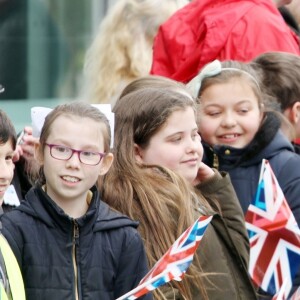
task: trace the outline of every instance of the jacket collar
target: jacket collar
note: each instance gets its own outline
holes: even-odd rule
[[[275,150],[275,148],[282,149],[278,142],[293,152],[292,146],[287,140],[283,143],[284,136],[279,130],[281,125],[280,120],[277,115],[273,112],[266,112],[261,126],[251,142],[245,147],[241,149],[234,148],[229,146],[219,145],[212,147],[206,143],[202,143],[205,149],[205,156],[204,161],[210,165],[212,165],[214,155],[217,155],[220,165],[228,165],[229,168],[234,168],[238,165],[251,164],[255,161],[261,161],[262,158],[267,158],[270,154],[270,147]],[[280,136],[279,140],[274,138],[276,135]]]
[[[20,210],[33,217],[38,219],[50,227],[59,227],[62,231],[68,232],[72,228],[75,221],[79,226],[81,228],[88,232],[92,230],[96,231],[112,229],[124,226],[130,226],[137,227],[139,223],[133,221],[127,217],[111,210],[110,207],[99,199],[99,192],[95,186],[90,189],[93,194],[88,210],[85,215],[75,220],[66,214],[44,191],[40,186],[32,188],[25,197],[25,201],[22,201],[20,207],[19,205],[16,209]]]

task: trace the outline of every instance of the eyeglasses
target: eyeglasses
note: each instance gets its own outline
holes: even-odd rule
[[[79,161],[84,164],[94,166],[99,164],[101,160],[106,154],[98,152],[94,152],[82,150],[77,150],[61,145],[51,144],[45,143],[50,149],[50,154],[54,159],[67,161],[68,160],[72,157],[74,153],[78,153]]]

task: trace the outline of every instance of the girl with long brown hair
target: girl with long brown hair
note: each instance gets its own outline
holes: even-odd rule
[[[229,177],[226,173],[220,173],[208,167],[202,163],[203,150],[197,128],[195,103],[188,90],[174,82],[170,81],[167,88],[165,78],[152,79],[147,77],[138,79],[127,86],[127,92],[123,92],[114,109],[116,121],[115,128],[114,160],[110,172],[105,175],[102,185],[103,198],[109,205],[140,222],[139,230],[144,241],[150,268],[163,255],[184,230],[194,222],[200,214],[213,215],[214,217],[205,234],[192,264],[182,282],[173,282],[154,292],[155,299],[257,299],[247,271],[249,245],[242,211],[231,184]]]

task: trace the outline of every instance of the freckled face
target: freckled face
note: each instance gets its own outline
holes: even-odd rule
[[[251,87],[246,81],[233,79],[225,83],[212,85],[204,90],[201,96],[201,105],[199,111],[199,131],[203,140],[212,145],[226,145],[237,148],[243,148],[251,142],[259,128],[263,115],[259,107],[258,100]]]
[[[184,110],[174,111],[160,130],[151,137],[148,147],[144,150],[139,147],[139,155],[138,160],[140,160],[146,164],[154,164],[166,167],[178,173],[191,182],[196,178],[200,162],[201,162],[203,154],[203,150],[196,122],[194,110],[190,107],[188,107]]]

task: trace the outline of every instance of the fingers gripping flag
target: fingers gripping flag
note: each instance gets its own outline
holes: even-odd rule
[[[206,229],[212,218],[212,216],[202,216],[197,219],[195,223],[191,226],[182,234],[142,280],[136,288],[116,300],[133,300],[138,298],[157,288],[174,279],[174,280],[181,281],[193,259],[194,254],[201,240]]]
[[[249,272],[253,280],[256,285],[272,295],[274,295],[280,291],[285,284],[283,299],[286,299],[292,287],[292,281],[300,265],[300,230],[286,200],[268,161],[263,160],[260,178],[256,195],[254,201],[249,207],[245,217],[248,232],[250,241],[250,253]]]

